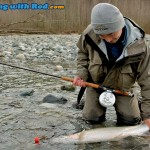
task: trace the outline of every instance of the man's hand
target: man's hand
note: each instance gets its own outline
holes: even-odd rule
[[[77,86],[84,87],[86,86],[83,80],[79,77],[75,77],[73,81],[73,85]]]
[[[144,119],[144,123],[149,127],[150,130],[150,119],[146,119],[145,121]]]

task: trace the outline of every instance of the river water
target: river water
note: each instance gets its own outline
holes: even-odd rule
[[[101,142],[94,144],[57,144],[52,142],[51,138],[74,133],[79,132],[85,129],[89,129],[99,127],[109,127],[116,126],[116,115],[113,107],[107,110],[107,121],[100,125],[92,125],[86,122],[82,118],[82,110],[76,109],[72,106],[76,100],[79,89],[77,86],[74,91],[66,90],[62,90],[61,86],[69,86],[72,84],[60,79],[14,68],[2,65],[0,65],[0,136],[0,149],[3,150],[76,150],[122,150],[126,149],[135,150],[145,150],[150,149],[150,137],[129,137],[120,141],[110,142]],[[75,45],[80,35],[9,35],[7,36],[0,36],[0,61],[18,66],[30,68],[39,71],[44,72],[58,76],[65,76],[74,77],[76,72],[76,65],[75,65],[77,49]],[[59,98],[63,97],[63,98],[67,99],[67,103],[63,104],[55,103],[43,103],[43,98],[49,94],[53,95]],[[40,144],[35,144],[34,139],[37,135],[40,139]],[[63,70],[58,71],[54,68],[58,65],[62,65]],[[23,96],[23,93],[29,92],[34,91],[27,96]]]

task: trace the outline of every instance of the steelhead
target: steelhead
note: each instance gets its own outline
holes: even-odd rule
[[[144,124],[140,124],[142,125],[131,126],[119,127],[115,127],[97,128],[88,130],[84,130],[81,132],[70,135],[57,137],[52,140],[53,142],[58,143],[74,143],[78,144],[83,143],[93,143],[105,141],[114,141],[119,140],[125,138],[129,136],[140,136],[144,134],[145,133],[149,132],[149,130],[150,130],[148,126]]]

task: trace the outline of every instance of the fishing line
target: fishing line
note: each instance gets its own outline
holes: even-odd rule
[[[5,63],[1,62],[0,63],[1,64],[7,66],[16,68],[29,71],[44,75],[51,76],[52,77],[61,79],[67,81],[72,82],[75,80],[73,78],[67,77],[62,76],[62,77],[55,75],[54,75],[47,73],[42,72],[30,69],[30,68],[21,67]],[[123,95],[128,96],[133,96],[133,94],[129,92],[125,92],[118,90],[108,88],[104,86],[101,86],[97,84],[86,82],[84,82],[85,85],[91,87],[98,89],[100,89],[100,88],[106,91],[108,91],[109,89],[109,91],[114,93]]]

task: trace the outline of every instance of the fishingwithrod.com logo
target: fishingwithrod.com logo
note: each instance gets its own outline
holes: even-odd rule
[[[32,3],[31,4],[25,3],[17,3],[15,4],[0,4],[0,11],[15,10],[26,10],[30,9],[35,10],[47,10],[54,9],[58,9],[62,10],[60,9],[65,9],[65,6],[63,5],[51,5],[47,3],[42,4]]]

